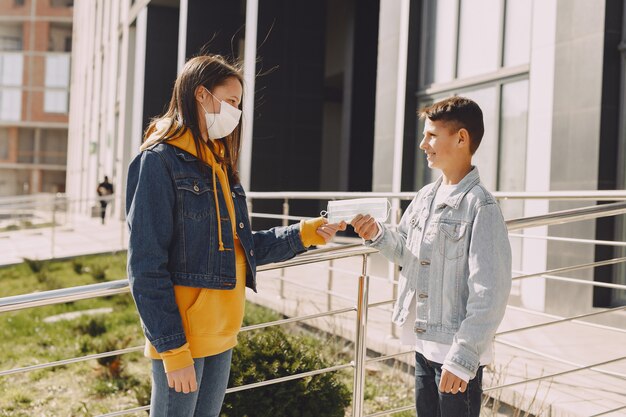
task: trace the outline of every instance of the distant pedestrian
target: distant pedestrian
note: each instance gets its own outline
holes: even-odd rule
[[[100,214],[102,223],[103,225],[105,222],[106,207],[111,198],[112,194],[114,193],[114,189],[113,185],[109,181],[108,176],[104,176],[104,181],[99,184],[97,188],[97,192],[99,197],[99,201],[101,206]]]

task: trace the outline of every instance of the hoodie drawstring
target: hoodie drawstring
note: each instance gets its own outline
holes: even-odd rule
[[[219,247],[219,251],[224,251],[224,245],[222,239],[222,233],[220,208],[217,191],[216,171],[215,167],[212,167],[212,177],[214,196],[217,214],[218,236]]]

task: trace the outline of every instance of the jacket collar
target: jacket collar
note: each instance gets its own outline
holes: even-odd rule
[[[476,185],[480,182],[480,178],[477,166],[472,166],[472,168],[468,174],[457,184],[457,186],[451,194],[440,206],[446,205],[456,210],[459,208],[461,201],[468,192]],[[424,199],[431,202],[435,195],[443,180],[443,176],[440,176],[430,189],[424,196]]]

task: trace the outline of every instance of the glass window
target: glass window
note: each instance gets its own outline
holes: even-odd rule
[[[462,0],[460,10],[460,31],[459,35],[458,78],[466,77],[490,72],[499,68],[498,55],[501,21],[501,0]]]
[[[0,26],[0,51],[18,51],[23,49],[23,23],[17,23],[3,22]]]
[[[498,110],[497,103],[497,87],[493,86],[488,88],[462,92],[458,95],[474,100],[482,109],[484,122],[485,131],[480,145],[473,158],[473,164],[479,168],[481,180],[490,191],[496,190],[497,180],[498,152],[498,142],[499,138],[498,134],[497,125]]]
[[[427,43],[428,57],[425,61],[426,63],[426,81],[428,84],[446,82],[454,79],[454,63],[456,51],[457,0],[442,0],[437,2],[433,1],[427,3],[426,22],[428,34],[426,39]]]
[[[0,85],[5,86],[13,86],[20,87],[23,83],[23,70],[24,56],[20,53],[0,53]]]
[[[504,42],[504,66],[512,66],[529,63],[530,55],[531,27],[531,2],[527,0],[508,0],[506,7],[505,29]]]
[[[8,128],[1,128],[0,126],[0,161],[7,161],[9,158],[9,135]]]
[[[15,88],[0,88],[0,121],[21,121],[22,99],[22,93],[21,89]]]
[[[18,162],[27,163],[32,163],[34,160],[34,153],[35,129],[19,129],[18,134]]]
[[[68,113],[68,95],[67,91],[57,91],[47,90],[44,95],[44,111],[48,113]]]
[[[46,70],[45,71],[45,87],[51,87],[66,88],[69,86],[70,66],[70,54],[67,54],[51,54],[46,56],[45,63]]]
[[[71,52],[71,46],[72,28],[71,24],[59,23],[51,23],[49,33],[49,41],[48,50],[56,52]],[[68,45],[70,49],[68,51]]]
[[[42,133],[40,145],[40,162],[42,163],[60,165],[65,165],[67,157],[67,138],[68,134],[66,130],[57,129],[43,130]]]

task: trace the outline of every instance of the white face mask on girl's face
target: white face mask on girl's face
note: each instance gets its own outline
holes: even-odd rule
[[[213,140],[223,138],[232,133],[239,123],[242,111],[224,101],[220,101],[221,106],[220,109],[220,113],[209,113],[204,106],[200,103],[204,111],[205,120],[207,127],[209,139]],[[211,96],[217,99],[211,92],[207,90]]]

